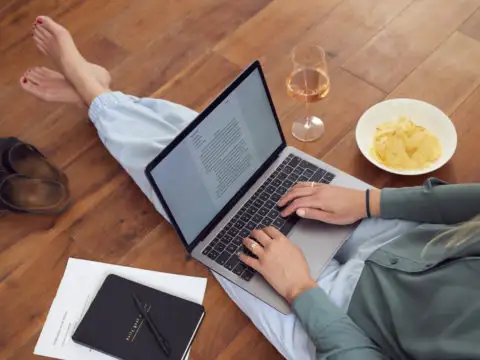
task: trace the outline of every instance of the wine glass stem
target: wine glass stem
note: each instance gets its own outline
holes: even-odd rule
[[[311,124],[310,111],[308,99],[305,103],[306,109],[306,120],[305,127],[308,128],[312,125]]]
[[[311,124],[311,122],[309,114],[310,113],[308,97],[308,83],[306,75],[306,71],[303,72],[304,77],[305,93],[305,97],[306,115],[306,121],[305,126],[307,129],[310,128]]]

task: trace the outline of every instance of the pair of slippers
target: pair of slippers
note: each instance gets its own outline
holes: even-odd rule
[[[49,162],[43,154],[31,145],[25,143],[16,138],[0,138],[0,212],[28,213],[37,214],[58,214],[66,210],[70,202],[70,196],[67,177],[62,172]]]

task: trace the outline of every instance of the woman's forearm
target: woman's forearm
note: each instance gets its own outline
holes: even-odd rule
[[[417,222],[428,223],[454,224],[466,221],[480,213],[480,184],[466,184],[450,185],[437,179],[431,178],[426,181],[423,186],[418,187],[391,189],[384,189],[378,193],[380,199],[377,199],[377,194],[375,194],[371,204],[373,206],[372,213],[378,209],[378,216],[387,219],[400,219]]]

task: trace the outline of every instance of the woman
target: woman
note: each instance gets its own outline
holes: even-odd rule
[[[308,267],[300,250],[273,227],[255,231],[243,242],[259,259],[242,255],[241,260],[258,271],[291,304],[295,314],[282,315],[228,281],[216,277],[228,294],[281,353],[289,359],[480,359],[480,346],[475,345],[480,336],[480,282],[476,279],[480,269],[480,220],[476,215],[480,213],[480,185],[448,185],[432,178],[422,187],[398,189],[371,190],[368,202],[365,192],[320,184],[297,184],[278,202],[285,216],[295,213],[302,217],[337,224],[349,224],[364,219],[369,213],[371,218],[363,221],[317,281],[310,277]],[[106,147],[132,177],[160,213],[165,213],[142,172],[147,164],[196,116],[195,112],[182,106],[158,99],[140,99],[109,90],[110,77],[104,69],[89,63],[81,56],[67,30],[48,17],[42,16],[35,21],[33,37],[37,47],[54,61],[63,74],[46,69],[32,69],[21,78],[21,85],[25,90],[47,101],[57,101],[89,105],[89,115]]]

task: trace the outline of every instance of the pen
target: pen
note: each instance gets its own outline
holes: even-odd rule
[[[136,306],[138,310],[144,318],[147,324],[155,338],[158,344],[167,357],[169,357],[171,353],[171,349],[169,344],[167,340],[161,335],[147,311],[146,311],[138,297],[133,293],[133,299]]]

